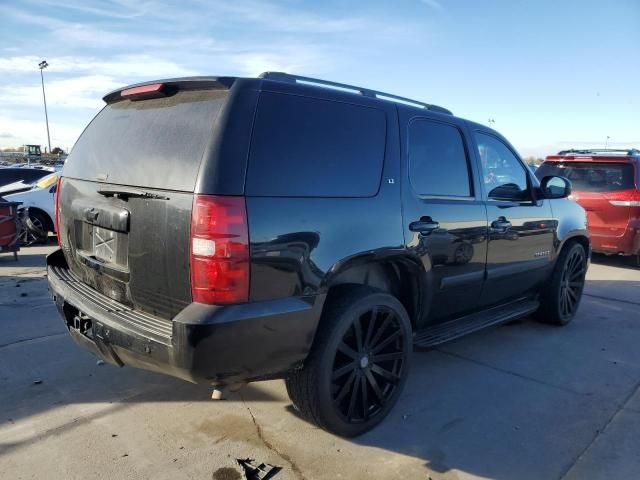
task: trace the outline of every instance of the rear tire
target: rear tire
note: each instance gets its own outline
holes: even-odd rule
[[[288,394],[296,408],[304,418],[337,435],[351,437],[359,435],[371,429],[384,419],[395,404],[407,380],[412,343],[412,333],[409,317],[403,305],[393,296],[364,286],[355,286],[329,298],[312,349],[302,369],[292,372],[285,381]]]
[[[574,317],[578,309],[584,287],[587,266],[585,249],[578,243],[572,243],[565,246],[558,257],[551,277],[541,292],[541,305],[535,316],[541,322],[562,326],[567,325]]]

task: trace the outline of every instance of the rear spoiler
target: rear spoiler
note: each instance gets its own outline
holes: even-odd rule
[[[122,94],[129,91],[138,99],[151,98],[150,93],[153,96],[165,96],[170,95],[178,91],[190,90],[229,89],[233,84],[237,77],[219,77],[204,76],[200,77],[189,77],[157,80],[134,84],[117,89],[104,96],[103,99],[107,104],[113,103],[127,97]]]

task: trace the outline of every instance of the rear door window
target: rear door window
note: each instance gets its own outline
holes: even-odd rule
[[[366,197],[375,195],[379,189],[384,157],[386,138],[386,121],[384,112],[370,107],[313,98],[268,92],[263,92],[260,97],[252,138],[246,187],[246,195],[263,196],[333,197]]]
[[[608,192],[635,189],[633,164],[627,163],[615,163],[575,162],[544,162],[536,172],[536,176],[541,179],[545,176],[552,175],[563,176],[571,180],[574,191],[595,192]]]
[[[420,195],[466,197],[472,196],[472,192],[467,154],[460,131],[454,126],[422,119],[418,119],[411,122],[409,129],[409,178],[414,191]]]
[[[212,139],[214,122],[227,97],[228,92],[218,90],[181,91],[173,96],[139,101],[125,100],[108,105],[96,116],[78,140],[66,162],[64,170],[65,176],[90,180],[100,180],[110,183],[183,191],[193,191],[199,169],[205,149]]]

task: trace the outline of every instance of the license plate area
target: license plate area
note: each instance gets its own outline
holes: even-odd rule
[[[96,261],[105,266],[123,272],[128,272],[128,234],[123,232],[116,231],[84,222],[78,222],[81,233],[78,239],[78,254],[93,261]]]
[[[92,249],[92,253],[95,259],[108,265],[122,269],[127,269],[128,265],[128,234],[93,225],[89,225]]]
[[[93,229],[93,253],[96,259],[106,263],[116,263],[118,246],[117,237],[117,232],[103,228],[94,226]]]

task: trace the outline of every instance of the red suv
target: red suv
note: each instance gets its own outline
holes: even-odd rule
[[[572,198],[580,204],[587,212],[588,228],[591,235],[593,250],[600,253],[631,255],[635,256],[636,264],[640,267],[640,149],[618,150],[607,149],[601,150],[591,149],[587,150],[568,150],[549,156],[536,172],[538,179],[549,175],[562,176],[571,180],[573,188]]]

